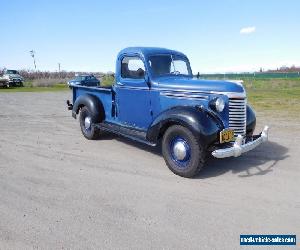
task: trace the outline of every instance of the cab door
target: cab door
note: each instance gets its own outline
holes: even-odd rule
[[[121,63],[120,75],[117,79],[115,87],[116,94],[117,108],[117,116],[118,122],[125,126],[128,126],[144,130],[149,126],[152,120],[150,100],[150,89],[146,80],[145,79],[145,66],[143,60],[138,56],[125,56],[120,59],[119,63]]]

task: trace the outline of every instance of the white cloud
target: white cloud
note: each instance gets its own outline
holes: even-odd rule
[[[247,34],[254,33],[256,31],[256,27],[254,26],[250,27],[245,27],[240,30],[240,34]]]

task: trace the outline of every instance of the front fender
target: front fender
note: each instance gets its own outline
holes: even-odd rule
[[[77,118],[76,117],[76,116],[79,112],[80,108],[84,107],[85,106],[88,108],[92,116],[93,121],[97,123],[103,121],[105,118],[105,114],[102,102],[95,96],[91,94],[85,94],[78,97],[73,105],[72,113],[73,117]]]
[[[247,116],[246,131],[246,135],[248,136],[252,136],[253,133],[255,129],[256,123],[256,117],[255,113],[252,108],[248,105],[247,106],[247,113],[246,118]]]
[[[179,107],[174,107],[165,111],[158,116],[152,123],[148,129],[147,134],[147,139],[151,142],[156,143],[164,133],[169,126],[177,124],[184,126],[190,129],[194,135],[198,138],[200,143],[205,147],[209,145],[218,140],[219,135],[219,131],[223,129],[223,123],[215,117],[210,114],[207,110],[195,107],[185,106],[181,106]]]

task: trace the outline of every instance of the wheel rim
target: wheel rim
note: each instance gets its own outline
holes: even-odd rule
[[[182,168],[186,167],[191,157],[191,150],[189,145],[187,141],[184,139],[180,137],[177,137],[173,139],[170,144],[170,150],[173,162],[174,160],[178,166]]]
[[[86,118],[85,116],[84,123],[85,130],[90,130],[91,126],[91,119],[88,115]]]

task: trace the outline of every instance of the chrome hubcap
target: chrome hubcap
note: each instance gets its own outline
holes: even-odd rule
[[[91,118],[90,117],[86,117],[84,121],[84,125],[86,130],[90,129],[91,125]]]
[[[185,159],[187,155],[187,149],[185,143],[183,141],[179,141],[175,143],[173,147],[173,152],[176,159],[181,161]]]

